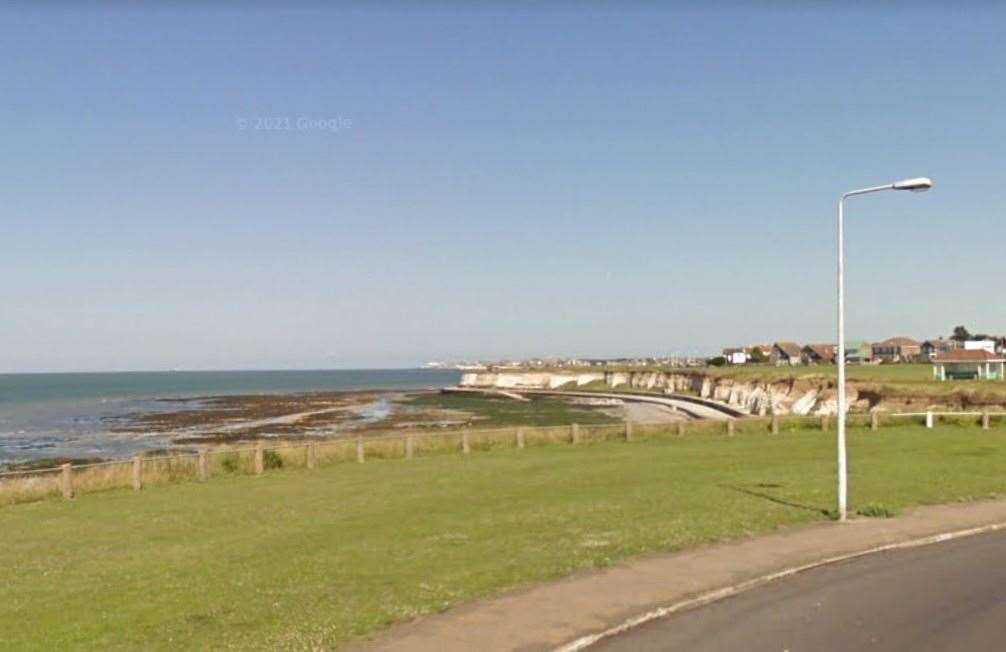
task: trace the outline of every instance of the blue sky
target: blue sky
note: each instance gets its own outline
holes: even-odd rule
[[[979,331],[1006,332],[1006,304],[998,299],[1004,235],[1004,11],[988,4],[966,9],[773,8],[587,4],[586,8],[443,4],[273,8],[266,5],[176,3],[169,9],[132,9],[122,2],[78,7],[7,7],[0,12],[0,120],[4,135],[0,156],[0,371],[406,366],[429,360],[557,355],[605,356],[708,352],[725,345],[774,340],[833,340],[835,202],[842,191],[908,176],[931,175],[937,187],[928,194],[888,193],[851,200],[847,232],[849,336],[945,335],[959,322]],[[266,118],[289,122],[290,129],[257,129]],[[327,121],[339,129],[298,126],[298,120]]]

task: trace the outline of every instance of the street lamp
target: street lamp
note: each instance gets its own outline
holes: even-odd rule
[[[845,332],[844,321],[844,230],[843,219],[844,203],[847,197],[888,190],[908,190],[914,192],[923,192],[932,188],[932,181],[924,176],[902,180],[889,184],[850,191],[841,196],[838,206],[838,266],[837,270],[838,330],[837,361],[838,367],[837,382],[838,386],[837,445],[838,471],[838,512],[840,521],[845,521],[847,516],[847,465],[846,442]]]

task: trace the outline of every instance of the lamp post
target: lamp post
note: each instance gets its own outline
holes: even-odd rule
[[[847,197],[888,190],[907,190],[915,192],[923,192],[933,187],[930,178],[920,177],[907,179],[889,184],[850,191],[841,196],[838,206],[837,235],[838,241],[837,292],[837,305],[838,309],[837,326],[838,333],[837,356],[838,369],[837,374],[838,394],[837,411],[838,514],[840,521],[845,521],[847,516],[847,465],[846,442],[846,409],[844,299],[844,227],[843,220],[844,204]]]

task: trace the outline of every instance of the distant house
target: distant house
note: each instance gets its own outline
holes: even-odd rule
[[[944,353],[956,350],[960,348],[960,344],[957,340],[940,338],[927,340],[920,345],[921,355],[931,360],[935,359],[937,354]]]
[[[950,379],[994,379],[1003,380],[1006,375],[1006,361],[1001,354],[992,353],[984,349],[961,349],[937,354],[933,360],[933,372],[934,378],[943,381]]]
[[[749,354],[746,349],[733,347],[731,348],[724,348],[722,351],[722,355],[729,364],[744,364],[748,362],[749,358]]]
[[[846,341],[845,350],[845,354],[846,362],[852,364],[864,364],[869,362],[872,358],[872,347],[870,343],[862,340]]]
[[[992,339],[983,339],[981,340],[968,340],[964,342],[964,350],[984,350],[992,353],[996,353],[996,341]]]
[[[896,362],[913,360],[921,355],[921,346],[919,342],[907,337],[894,337],[872,345],[872,357],[883,361]]]
[[[746,349],[748,353],[749,362],[765,362],[769,361],[772,348],[771,344],[760,343],[748,346]]]
[[[801,358],[803,363],[808,365],[819,364],[831,364],[835,363],[836,353],[836,346],[829,344],[807,344],[801,350]]]
[[[778,366],[793,366],[801,364],[801,348],[796,342],[775,342],[772,346],[769,356],[771,362]]]

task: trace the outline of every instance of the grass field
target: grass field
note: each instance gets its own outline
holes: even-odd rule
[[[661,371],[670,373],[695,374],[746,379],[756,379],[768,381],[799,377],[813,377],[836,378],[836,366],[826,364],[816,365],[778,366],[767,364],[746,364],[718,367],[708,366],[692,368],[666,367],[657,366],[649,367],[616,367],[604,368],[603,371],[619,371],[632,372]],[[960,382],[939,383],[933,379],[932,365],[927,363],[901,363],[877,365],[847,365],[847,376],[849,380],[881,382],[898,382],[929,383],[940,385],[969,384]],[[575,373],[568,369],[553,368],[545,370],[557,373]],[[988,385],[989,381],[981,381],[981,385]],[[543,371],[533,368],[530,372]]]
[[[826,518],[833,501],[833,434],[803,428],[771,436],[742,426],[735,437],[692,431],[682,439],[662,433],[629,443],[614,441],[489,450],[466,456],[439,452],[411,460],[391,459],[269,472],[260,477],[229,475],[208,482],[155,486],[138,493],[122,489],[87,495],[72,502],[52,500],[0,508],[0,625],[5,649],[301,649],[332,645],[375,632],[383,626],[512,587],[548,580],[645,552],[665,551]],[[858,427],[850,432],[851,505],[854,509],[899,510],[908,506],[990,496],[1006,492],[1006,438],[1001,430],[949,425],[929,431],[917,426],[886,426],[876,433]]]
[[[920,363],[869,365],[847,365],[847,377],[848,381],[888,390],[893,394],[922,394],[934,396],[964,393],[986,396],[999,402],[1006,400],[1006,382],[996,381],[954,381],[940,382],[933,379],[932,365]],[[677,368],[626,368],[625,371],[664,371],[670,373],[707,375],[716,378],[729,378],[745,381],[771,382],[802,378],[836,380],[837,371],[835,365],[796,366],[748,365],[683,369]],[[591,383],[582,388],[601,390],[608,389],[603,383]],[[557,374],[564,371],[556,369]],[[622,392],[624,386],[617,389]]]
[[[928,383],[954,386],[960,383],[939,383],[933,380],[932,364],[907,364],[867,365],[847,365],[847,376],[848,380],[887,383]],[[703,372],[715,376],[772,380],[794,377],[812,376],[828,378],[836,378],[836,367],[832,365],[781,367],[766,365],[740,365],[736,366],[714,367],[703,368]]]
[[[889,397],[926,396],[939,400],[952,400],[951,396],[968,396],[971,402],[1000,404],[1006,401],[1006,381],[953,381],[941,382],[933,379],[931,364],[889,364],[885,365],[851,365],[847,367],[847,380],[878,390],[880,395]],[[832,365],[784,367],[756,365],[741,365],[736,367],[706,368],[702,371],[712,376],[732,378],[740,380],[776,381],[790,378],[813,377],[829,379],[836,379],[836,368]]]

